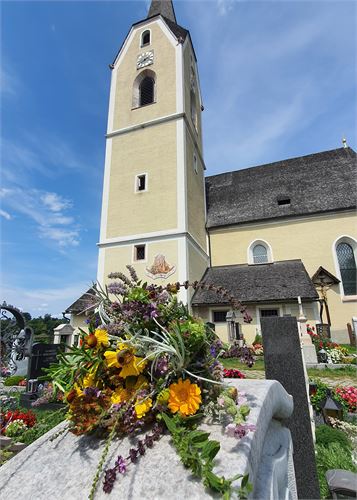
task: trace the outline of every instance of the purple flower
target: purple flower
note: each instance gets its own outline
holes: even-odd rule
[[[105,471],[105,475],[103,485],[103,490],[104,492],[109,494],[112,490],[116,479],[116,471],[113,467],[113,469],[108,469]]]
[[[146,450],[145,451],[145,446],[143,441],[139,440],[138,442],[138,446],[137,449],[140,455],[144,455]]]
[[[152,436],[148,434],[145,437],[145,443],[146,447],[151,448],[153,447],[154,441]]]
[[[127,467],[125,459],[120,455],[119,455],[115,463],[115,470],[120,473],[123,474],[127,471]]]
[[[129,457],[132,463],[136,463],[138,458],[138,450],[131,448],[129,451]]]
[[[108,292],[112,294],[119,295],[123,295],[126,293],[127,289],[122,283],[118,282],[115,282],[108,285]]]
[[[226,434],[230,437],[234,437],[240,439],[247,435],[249,432],[253,432],[257,429],[255,425],[247,424],[235,424],[231,423],[226,426]]]
[[[95,387],[86,387],[83,392],[86,397],[92,397],[92,398],[96,397],[96,398],[100,396],[101,395],[101,391]]]

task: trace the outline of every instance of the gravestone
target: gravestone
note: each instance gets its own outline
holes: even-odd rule
[[[64,350],[64,346],[61,344],[53,344],[37,343],[32,346],[27,375],[27,383],[26,392],[21,394],[20,401],[23,406],[30,407],[32,402],[36,401],[37,397],[37,389],[33,382],[46,374],[45,369],[58,362],[57,357],[58,353]]]
[[[298,498],[303,499],[319,499],[320,497],[311,424],[304,368],[296,317],[284,317],[282,318],[261,318],[262,335],[263,339],[266,378],[279,381],[288,393],[293,396],[294,404],[294,410],[292,415],[283,422],[290,429],[292,436],[294,453],[293,452]]]
[[[330,327],[328,324],[318,323],[316,325],[316,333],[321,337],[330,339],[331,338]]]

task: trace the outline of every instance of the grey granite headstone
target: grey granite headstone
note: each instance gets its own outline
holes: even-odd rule
[[[296,318],[292,317],[285,317],[281,318],[261,318],[266,378],[279,381],[288,393],[293,396],[294,404],[293,414],[284,423],[291,430],[294,451],[293,455],[298,495],[299,499],[319,499],[320,497],[311,424],[301,348]]]

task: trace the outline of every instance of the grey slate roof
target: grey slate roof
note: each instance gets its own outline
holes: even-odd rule
[[[65,313],[72,313],[79,314],[83,313],[89,309],[95,302],[95,288],[92,287],[89,289],[80,297],[72,304],[65,310]]]
[[[161,15],[174,23],[176,23],[176,18],[172,0],[152,0],[149,10],[147,18],[149,18],[157,15]]]
[[[207,227],[211,228],[219,226],[244,223],[254,221],[356,208],[356,190],[357,174],[356,153],[350,148],[341,148],[333,150],[290,159],[237,171],[206,177],[207,217]],[[290,204],[284,205],[277,205],[280,198],[290,199]]]
[[[298,296],[305,300],[311,300],[319,297],[311,281],[301,260],[287,260],[267,264],[249,265],[248,264],[212,267],[207,269],[201,281],[206,284],[212,284],[216,286],[221,286],[227,290],[239,300],[244,303],[280,302],[296,300]],[[228,303],[213,291],[197,289],[192,300],[192,306],[207,305],[223,305]]]

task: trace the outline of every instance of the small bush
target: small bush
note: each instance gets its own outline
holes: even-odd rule
[[[316,444],[318,445],[327,446],[331,443],[335,442],[340,444],[345,450],[350,452],[352,447],[350,440],[344,432],[338,429],[333,428],[327,425],[321,425],[316,428]]]
[[[331,442],[328,446],[318,445],[316,446],[317,456],[317,468],[320,487],[321,498],[327,498],[329,495],[328,485],[324,474],[330,469],[342,469],[356,472],[357,468],[353,463],[350,450],[349,452],[340,444],[336,442]]]
[[[50,430],[64,420],[65,416],[65,411],[59,410],[55,412],[43,412],[40,416],[39,412],[37,415],[38,421],[36,425],[32,428],[24,432],[21,436],[21,442],[26,444],[30,444]]]
[[[5,379],[4,384],[6,386],[16,386],[20,384],[18,383],[24,380],[25,380],[23,376],[15,375],[13,376],[11,376]]]

